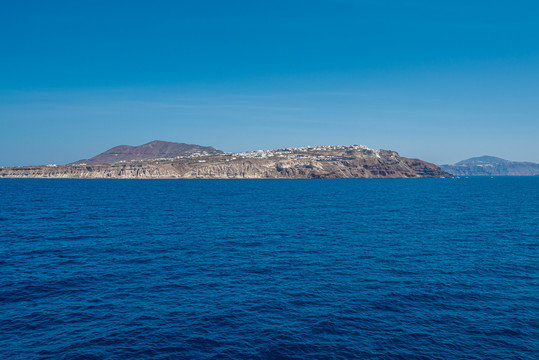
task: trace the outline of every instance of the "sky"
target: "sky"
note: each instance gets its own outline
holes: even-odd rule
[[[117,145],[139,145],[155,140],[182,142],[211,146],[229,152],[313,145],[339,145],[362,144],[373,148],[394,150],[403,156],[418,158],[438,164],[452,163],[475,156],[490,155],[517,161],[539,161],[539,1],[440,1],[338,0],[207,1],[29,1],[5,1],[0,12],[0,166],[62,164],[93,156]]]

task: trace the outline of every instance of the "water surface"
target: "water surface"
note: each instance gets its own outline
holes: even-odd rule
[[[539,353],[539,178],[452,179],[237,180],[0,180],[0,358],[9,359],[406,359],[535,359]]]

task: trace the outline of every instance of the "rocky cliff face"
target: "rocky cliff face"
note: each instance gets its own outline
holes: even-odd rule
[[[451,175],[443,171],[437,166],[418,159],[401,158],[396,152],[384,150],[372,150],[358,145],[337,147],[314,147],[261,151],[246,153],[211,155],[179,158],[172,160],[90,165],[41,166],[0,168],[0,177],[7,178],[166,178],[205,179],[258,179],[281,178],[410,178],[433,177],[451,177]]]
[[[539,175],[539,164],[528,162],[515,162],[491,156],[481,156],[464,160],[453,165],[441,165],[440,168],[456,176],[530,176]]]
[[[138,146],[121,145],[110,149],[96,156],[89,159],[83,159],[71,164],[88,165],[137,161],[145,161],[157,159],[172,159],[178,157],[183,157],[197,155],[212,155],[223,154],[223,152],[212,147],[189,144],[181,143],[158,141],[152,141],[152,142]]]

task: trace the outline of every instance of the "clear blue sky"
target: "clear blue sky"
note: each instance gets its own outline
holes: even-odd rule
[[[486,154],[514,160],[539,162],[539,1],[413,1],[356,0],[306,1],[26,1],[3,1],[0,17],[0,166],[65,163],[89,157],[120,144],[139,145],[156,139],[210,145],[225,151],[234,151],[323,144],[359,144],[398,151],[402,156],[417,157],[440,164]]]

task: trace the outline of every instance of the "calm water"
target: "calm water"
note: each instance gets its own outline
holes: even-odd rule
[[[539,177],[533,178],[376,180],[0,180],[0,358],[7,359],[402,359],[537,359],[539,352]]]

